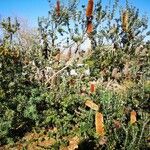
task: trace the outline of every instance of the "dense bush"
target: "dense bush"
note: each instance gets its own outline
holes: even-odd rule
[[[116,0],[113,5],[112,9],[103,9],[101,2],[95,3],[95,8],[91,17],[86,15],[90,13],[85,11],[85,5],[82,5],[82,10],[78,11],[77,1],[69,1],[68,6],[62,6],[58,0],[55,8],[50,9],[48,18],[39,18],[38,37],[32,36],[30,45],[22,45],[26,38],[22,36],[23,34],[18,35],[20,26],[17,20],[13,23],[10,19],[2,21],[1,26],[4,31],[4,37],[0,49],[0,144],[3,145],[7,144],[4,149],[18,148],[18,144],[23,149],[30,149],[29,146],[33,145],[32,149],[44,148],[53,149],[59,149],[63,147],[72,147],[71,139],[75,137],[74,146],[70,149],[128,149],[147,149],[149,145],[148,141],[149,139],[149,110],[150,88],[149,73],[150,61],[150,44],[143,39],[147,36],[144,31],[147,29],[147,21],[146,17],[140,18],[138,10],[127,5],[125,10],[120,10],[119,18],[115,17],[115,13],[118,7],[118,1]],[[85,56],[80,50],[80,47],[87,37],[91,40],[91,53]],[[100,134],[95,128],[96,124],[96,115],[100,113],[105,121],[101,123],[102,129]],[[60,47],[59,43],[64,44],[69,51],[65,60],[60,60]],[[78,73],[76,76],[69,76],[68,73],[70,69],[76,69]],[[91,74],[87,76],[83,73],[87,65],[90,69]],[[82,67],[77,67],[80,58],[86,65]],[[76,46],[74,56],[71,56],[71,48]],[[33,137],[26,136],[28,132],[33,133]],[[86,27],[92,23],[93,29]],[[41,146],[41,142],[48,142],[48,148],[46,143]],[[54,139],[53,145],[47,140],[51,140]],[[92,0],[88,1],[92,6]],[[93,21],[89,19],[93,16]],[[66,36],[65,40],[61,37]],[[76,56],[79,52],[79,58]],[[75,27],[71,30],[74,25]]]

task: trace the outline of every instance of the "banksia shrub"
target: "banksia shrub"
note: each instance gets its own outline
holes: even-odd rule
[[[67,7],[60,5],[60,0],[56,0],[56,6],[50,8],[48,17],[39,19],[39,33],[41,37],[29,47],[22,47],[22,43],[17,39],[12,39],[12,32],[9,31],[9,22],[4,22],[2,27],[6,30],[6,36],[3,43],[0,47],[0,110],[1,114],[0,119],[0,144],[8,143],[10,138],[13,140],[21,138],[22,133],[24,134],[33,128],[35,133],[37,131],[42,135],[41,139],[37,138],[36,143],[47,142],[42,148],[47,149],[61,149],[61,144],[67,146],[71,150],[78,147],[78,136],[81,141],[81,149],[148,149],[146,143],[146,139],[148,139],[148,126],[149,120],[148,116],[149,108],[148,106],[150,86],[149,81],[149,58],[148,48],[150,44],[145,45],[142,32],[146,27],[146,20],[138,18],[138,12],[131,8],[123,12],[121,16],[115,17],[115,13],[103,8],[100,0],[95,4],[94,15],[93,14],[93,0],[88,0],[87,9],[82,11],[77,9],[77,0],[70,1]],[[82,43],[88,38],[89,40],[90,54],[82,53],[82,47],[88,43]],[[51,138],[55,139],[57,143],[52,146],[46,141],[45,132]],[[91,143],[97,143],[92,148],[87,148],[82,142],[89,140],[88,147]],[[134,53],[138,45],[143,45],[137,54]],[[67,51],[64,59],[62,52],[59,49]],[[89,74],[83,72],[88,66]],[[130,38],[130,34],[134,34],[136,38]],[[83,63],[83,66],[78,66],[79,63]],[[46,130],[41,133],[41,128]],[[21,131],[21,135],[18,135],[18,131]],[[24,145],[24,139],[20,142]],[[75,73],[71,74],[72,68]],[[112,7],[116,9],[116,4]],[[105,117],[105,122],[103,119],[103,114]],[[31,142],[27,139],[26,143]],[[137,120],[137,112],[138,114],[138,123]],[[136,111],[132,110],[133,107]],[[14,43],[14,40],[18,40]]]
[[[71,58],[72,53],[71,49],[71,47],[67,53],[66,58],[65,57],[66,62],[70,60]]]

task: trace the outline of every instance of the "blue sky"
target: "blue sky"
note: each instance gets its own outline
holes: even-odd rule
[[[47,16],[47,13],[49,8],[47,0],[0,0],[0,18],[3,18],[9,16],[13,17],[16,16],[22,18],[26,20],[28,20],[28,24],[33,27],[36,26],[37,26],[37,20],[38,16]],[[138,8],[139,8],[141,13],[147,13],[147,14],[150,19],[150,0],[129,0],[129,2]],[[89,0],[80,0],[80,5],[83,4],[87,4],[87,1]],[[109,0],[103,0],[101,1],[105,4],[107,4]],[[123,5],[125,4],[125,0],[120,0],[121,4]],[[55,3],[55,0],[50,0],[54,3]],[[66,0],[59,0],[61,1],[66,2]],[[112,1],[114,0],[110,0]]]

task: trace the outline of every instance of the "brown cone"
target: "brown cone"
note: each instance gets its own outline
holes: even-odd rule
[[[86,11],[86,15],[87,17],[91,17],[93,12],[93,4],[94,4],[93,0],[89,0],[88,3]]]

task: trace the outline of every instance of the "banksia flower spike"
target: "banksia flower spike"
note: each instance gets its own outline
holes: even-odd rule
[[[90,20],[87,24],[87,32],[88,34],[92,32],[93,30],[93,26],[91,21]]]
[[[57,0],[56,5],[56,12],[57,16],[60,16],[60,0]]]
[[[128,27],[129,15],[127,10],[123,12],[122,15],[122,28],[124,32],[128,32]]]
[[[93,12],[93,4],[94,4],[93,0],[89,0],[88,3],[88,5],[86,11],[86,15],[87,17],[91,17]]]
[[[86,10],[87,24],[87,33],[90,34],[93,30],[92,20],[93,8],[94,3],[93,0],[89,0],[88,3],[87,9]]]
[[[104,126],[103,118],[103,114],[99,112],[96,112],[95,119],[96,132],[98,135],[103,137],[105,135]]]
[[[92,83],[90,85],[90,91],[91,93],[95,92],[95,85],[96,84]]]
[[[137,117],[137,115],[136,111],[132,110],[130,114],[130,123],[131,125],[135,123],[137,120],[136,115]]]

